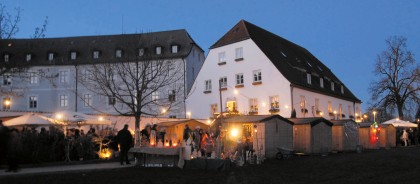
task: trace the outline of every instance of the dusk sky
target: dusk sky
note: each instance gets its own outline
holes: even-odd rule
[[[346,1],[340,0],[298,1],[290,0],[210,0],[206,1],[200,0],[103,0],[0,0],[2,4],[6,6],[9,13],[14,13],[14,8],[19,7],[23,9],[20,25],[20,31],[15,37],[20,38],[29,38],[33,33],[35,27],[42,25],[44,18],[48,16],[48,24],[46,37],[59,37],[139,33],[146,32],[180,29],[186,29],[195,41],[208,53],[208,48],[222,36],[239,21],[243,19],[263,28],[306,48],[334,72],[357,97],[362,100],[364,109],[367,107],[370,97],[368,89],[370,82],[375,78],[372,73],[377,55],[386,49],[385,40],[391,36],[405,36],[408,40],[408,48],[415,54],[415,58],[418,63],[420,59],[420,0],[403,1],[399,0],[374,0],[370,1],[360,0]]]

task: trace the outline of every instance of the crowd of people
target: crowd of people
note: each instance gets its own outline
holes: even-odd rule
[[[420,140],[420,133],[417,128],[412,128],[408,129],[398,129],[397,132],[397,143],[398,143],[404,146],[419,145]]]

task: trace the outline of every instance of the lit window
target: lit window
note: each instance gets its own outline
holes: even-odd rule
[[[229,112],[237,112],[237,108],[236,101],[227,101],[226,104],[226,110]]]
[[[300,103],[300,107],[301,109],[305,109],[306,105],[306,103],[305,96],[300,96],[300,100],[301,98]]]
[[[9,62],[9,58],[10,58],[9,54],[5,54],[4,56],[4,60],[5,62]]]
[[[311,74],[307,73],[307,83],[310,84],[311,84]]]
[[[270,109],[279,109],[279,96],[271,96],[269,97],[270,105]]]
[[[254,70],[253,73],[253,82],[261,82],[262,80],[261,70]]]
[[[220,87],[223,88],[227,88],[227,77],[224,77],[220,78]]]
[[[118,49],[119,50],[116,50],[115,54],[116,58],[121,58],[122,56],[122,50]]]
[[[68,107],[68,96],[66,95],[60,95],[60,107]]]
[[[36,109],[37,107],[37,97],[35,96],[30,96],[29,99],[29,108],[32,109]]]
[[[344,87],[345,86],[341,85],[341,93],[344,94]]]
[[[92,100],[93,102],[92,95],[90,94],[85,94],[84,97],[84,106],[87,107],[92,105]]]
[[[258,111],[258,99],[256,98],[252,98],[250,99],[249,100],[249,112],[257,113]]]
[[[172,45],[171,49],[172,53],[178,53],[178,45]]]
[[[48,60],[50,61],[54,60],[54,53],[49,53],[48,56]]]
[[[154,91],[156,92],[152,92],[151,97],[152,97],[152,101],[158,100],[159,99],[159,95],[158,91]]]
[[[328,101],[328,112],[331,113],[333,112],[332,102],[330,101]]]
[[[144,48],[140,48],[138,54],[139,52],[138,56],[143,56],[144,54]]]
[[[241,46],[240,48],[236,48],[235,51],[235,59],[238,60],[243,59],[243,49]]]
[[[4,74],[3,77],[3,85],[11,85],[12,83],[12,79],[10,74]]]
[[[221,63],[226,62],[225,53],[226,52],[220,52],[218,55],[218,62]]]
[[[77,57],[77,53],[75,52],[71,52],[70,55],[71,60],[75,60]]]
[[[3,110],[10,110],[11,106],[11,102],[12,104],[11,99],[10,97],[6,97],[4,98],[3,99]]]
[[[70,72],[66,71],[60,71],[59,75],[60,81],[60,83],[67,83],[69,78],[68,73]]]
[[[211,80],[206,80],[205,83],[205,91],[211,91],[212,87]]]
[[[323,88],[324,88],[324,82],[323,78],[320,78],[320,87]]]
[[[243,85],[244,81],[243,76],[243,74],[236,74],[236,85]]]
[[[36,72],[31,72],[29,73],[30,81],[29,80],[30,84],[37,84],[38,82],[38,76]]]
[[[100,55],[100,52],[98,51],[93,51],[93,57],[94,59],[98,59]]]
[[[162,53],[162,47],[158,46],[158,48],[157,46],[155,52],[158,56],[159,55]]]
[[[339,104],[339,119],[342,119],[343,112],[342,111],[342,104]]]
[[[331,82],[331,90],[334,91],[334,82]]]
[[[26,54],[26,61],[30,61],[32,59],[32,55],[30,54]]]

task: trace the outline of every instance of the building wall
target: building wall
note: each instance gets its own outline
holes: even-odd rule
[[[277,113],[285,117],[290,117],[291,111],[289,107],[291,103],[290,98],[290,84],[274,66],[270,61],[252,40],[248,39],[243,41],[231,44],[210,50],[208,55],[195,81],[187,99],[187,111],[191,113],[193,118],[209,118],[211,116],[211,104],[217,104],[217,111],[220,112],[219,79],[225,76],[227,77],[227,89],[222,92],[222,98],[223,112],[225,109],[227,100],[236,100],[238,113],[248,114],[250,99],[256,98],[258,102],[258,114],[269,114],[270,105],[269,104],[269,96],[279,96],[280,111]],[[261,70],[262,83],[258,85],[253,85],[253,70]],[[236,75],[242,72],[244,79],[244,83],[243,87],[235,87]],[[235,49],[243,47],[243,60],[239,61],[235,61]],[[225,52],[226,64],[222,65],[218,65],[219,53]],[[211,80],[212,87],[210,93],[205,93],[205,80]]]
[[[355,113],[359,115],[361,114],[361,103],[356,103],[346,100],[309,91],[295,87],[293,87],[293,106],[296,110],[297,117],[322,117],[326,119],[349,119],[350,115],[356,118]],[[334,115],[330,116],[328,109],[328,102],[331,102],[332,106],[332,112],[336,111],[337,114],[334,118]],[[302,96],[305,101],[305,107],[308,111],[307,113],[303,113],[301,106]],[[317,98],[319,101],[319,106],[318,110],[322,112],[323,115],[317,115],[316,111],[316,107],[315,102]],[[339,110],[340,103],[342,107],[342,114],[346,114],[344,118],[338,115]],[[355,112],[357,108],[360,111]],[[350,112],[348,107],[350,106]]]

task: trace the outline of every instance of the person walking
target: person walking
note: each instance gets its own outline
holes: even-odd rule
[[[128,131],[128,126],[129,125],[125,124],[123,129],[118,132],[117,137],[117,142],[119,143],[120,147],[120,164],[123,165],[124,159],[127,165],[131,163],[129,162],[128,157],[128,151],[132,144],[132,140],[133,138],[129,130]]]

